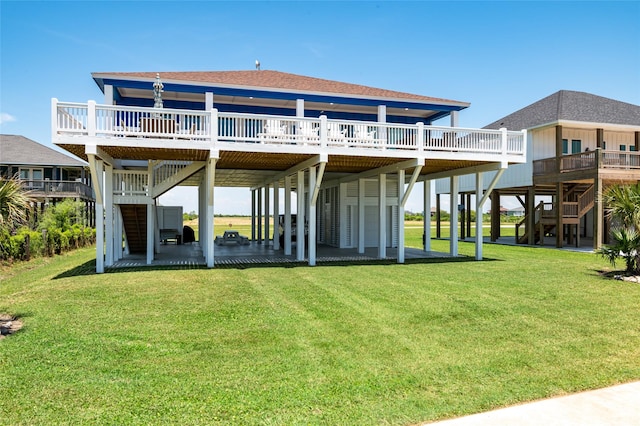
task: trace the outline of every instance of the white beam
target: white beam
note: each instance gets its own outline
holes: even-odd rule
[[[297,164],[285,171],[279,173],[264,181],[263,184],[270,184],[276,181],[279,181],[287,176],[291,176],[297,174],[300,170],[304,171],[310,167],[315,166],[321,163],[328,163],[328,153],[322,153],[314,156],[302,162]]]
[[[362,255],[365,251],[365,191],[366,179],[359,179],[358,182],[358,253]],[[347,186],[344,184],[340,186]]]
[[[146,205],[147,223],[147,234],[146,257],[146,264],[152,264],[154,257],[154,247],[155,233],[156,211],[154,203],[149,203]]]
[[[423,203],[424,209],[423,207],[424,215],[423,219],[424,223],[423,225],[424,239],[424,251],[427,252],[431,250],[431,185],[431,181],[428,180],[424,181],[423,196],[424,196]]]
[[[403,197],[399,201],[402,207],[404,208],[413,188],[415,183],[419,177],[422,167],[423,166],[419,166],[414,169],[413,173]],[[404,190],[404,170],[397,172],[400,180],[400,172],[402,172],[402,184]]]
[[[217,158],[210,158],[209,163],[206,168],[206,177],[207,221],[208,224],[207,229],[207,267],[213,268],[215,263],[214,254],[214,238],[215,234],[214,219],[214,195],[215,175],[215,171],[217,160]]]
[[[285,200],[284,205],[285,209],[284,228],[284,254],[288,256],[292,255],[291,238],[291,185],[292,177],[287,175],[284,179],[284,183],[285,187],[284,192]]]
[[[105,216],[106,255],[105,264],[107,266],[113,266],[114,258],[114,241],[115,235],[114,231],[113,198],[113,166],[109,164],[105,164],[105,180],[104,184]]]
[[[378,178],[378,205],[379,209],[378,220],[378,257],[382,259],[386,258],[386,188],[386,174],[380,174]]]
[[[304,177],[305,173],[304,170],[298,170],[297,175],[296,189],[297,195],[297,207],[296,230],[296,259],[300,261],[304,260],[305,244],[304,239],[305,217],[305,199],[304,195],[305,191]]]
[[[417,158],[404,161],[374,169],[369,170],[356,174],[344,177],[338,180],[338,183],[346,183],[360,179],[373,178],[383,174],[396,173],[400,170],[404,170],[412,168],[424,166],[424,158]]]
[[[455,176],[459,176],[478,173],[479,172],[485,172],[497,170],[503,168],[505,168],[509,165],[505,162],[499,162],[495,163],[491,163],[478,166],[469,167],[434,173],[421,176],[419,180],[434,180],[444,178],[449,178]]]
[[[404,247],[405,243],[404,222],[404,203],[403,201],[405,197],[404,188],[405,174],[403,169],[398,172],[398,205],[397,207],[398,211],[397,218],[398,236],[397,259],[397,263],[405,263],[405,252]],[[417,169],[419,174],[418,167]],[[410,191],[407,191],[408,194]],[[414,173],[415,176],[415,170]]]
[[[274,219],[273,244],[273,249],[278,250],[281,248],[279,238],[280,232],[279,217],[280,213],[279,202],[280,198],[279,193],[280,192],[279,187],[279,183],[274,181],[274,211],[273,215]]]
[[[480,200],[485,198],[482,197],[483,185],[483,173],[477,173],[476,176],[476,233],[475,256],[476,260],[482,260],[483,256],[483,232],[482,211],[483,201]]]
[[[268,245],[270,238],[270,186],[266,184],[265,188],[264,205],[264,226],[265,230],[264,234],[265,244]]]
[[[502,168],[495,174],[489,186],[482,197],[478,204],[482,207],[488,198],[490,194],[494,188],[504,172],[505,172],[506,168]]]
[[[451,180],[450,186],[451,190],[450,195],[450,256],[458,256],[458,216],[459,176],[453,176],[449,179]]]
[[[316,266],[316,204],[314,198],[317,198],[317,194],[314,188],[316,188],[316,167],[309,167],[309,192],[308,233],[308,262],[309,266]]]
[[[315,183],[312,187],[311,182],[309,190],[311,196],[310,199],[310,204],[316,205],[318,195],[321,187],[325,169],[326,167],[326,163],[320,163],[319,168],[317,175],[314,180],[315,180]],[[315,172],[315,166],[314,169]]]

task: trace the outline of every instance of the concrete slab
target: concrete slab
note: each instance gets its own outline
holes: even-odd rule
[[[509,425],[530,426],[563,426],[567,425],[594,426],[608,425],[625,426],[635,426],[640,425],[640,382],[634,382],[596,390],[583,392],[576,394],[548,399],[458,418],[427,424],[442,426],[505,426]]]

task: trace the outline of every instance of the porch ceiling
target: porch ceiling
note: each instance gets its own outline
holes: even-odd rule
[[[247,187],[258,186],[269,181],[273,176],[289,169],[314,156],[316,154],[286,153],[263,153],[232,151],[220,151],[216,167],[216,186],[227,187]],[[100,148],[114,159],[129,160],[164,160],[207,161],[209,157],[209,150],[185,149],[171,149],[115,146],[101,145]],[[327,180],[334,177],[340,177],[386,166],[405,161],[412,158],[371,157],[342,155],[329,155],[325,171]],[[427,159],[421,171],[421,176],[450,170],[477,166],[485,163],[480,161],[434,160]],[[62,144],[60,146],[80,158],[87,160],[84,145]],[[198,173],[182,183],[186,185],[196,185],[201,180]]]

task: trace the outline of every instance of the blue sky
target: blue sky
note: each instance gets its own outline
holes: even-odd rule
[[[51,147],[50,104],[52,96],[64,101],[86,102],[89,98],[101,103],[104,97],[91,78],[91,72],[138,71],[249,70],[259,58],[263,68],[419,94],[470,102],[472,106],[460,114],[460,126],[481,127],[561,89],[583,91],[639,105],[640,97],[640,1],[612,2],[518,2],[430,2],[370,1],[346,2],[221,2],[121,1],[45,2],[0,0],[0,133],[20,134]],[[217,214],[249,213],[250,198],[237,190],[216,190]],[[195,210],[192,194],[180,191],[161,201],[165,204],[184,204],[187,210]],[[407,204],[409,210],[422,211],[421,191],[416,190]]]

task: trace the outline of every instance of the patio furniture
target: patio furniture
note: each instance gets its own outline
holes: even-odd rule
[[[345,134],[347,129],[340,129],[339,123],[328,123],[328,138],[329,142],[333,142],[338,145],[342,145],[343,140],[346,138]]]
[[[217,245],[235,244],[240,245],[248,245],[249,241],[247,237],[240,235],[238,231],[230,230],[224,232],[223,236],[216,236],[214,243]]]
[[[313,127],[313,123],[309,122],[300,122],[297,130],[297,134],[304,140],[319,141],[319,127]]]
[[[263,144],[266,141],[276,141],[287,136],[287,125],[283,125],[280,120],[266,120],[266,123],[263,127],[263,132],[259,133],[258,132],[258,136]]]
[[[175,240],[175,241],[177,245],[181,245],[182,241],[182,237],[180,233],[177,229],[160,229],[159,234],[160,232],[160,240],[163,244],[167,244],[169,240]]]

